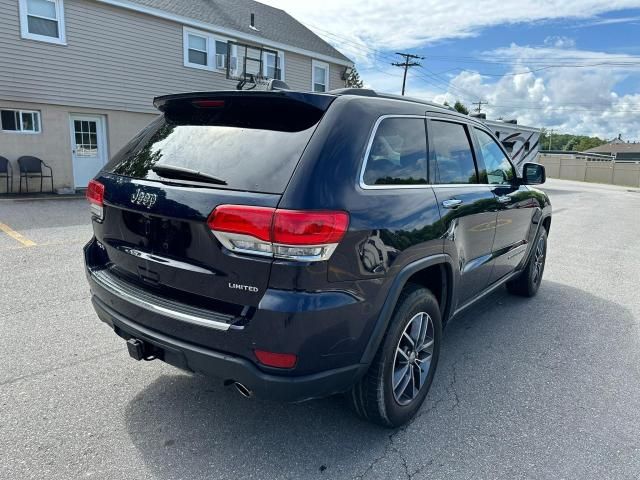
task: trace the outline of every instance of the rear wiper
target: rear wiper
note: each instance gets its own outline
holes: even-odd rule
[[[221,185],[227,185],[227,182],[217,177],[196,170],[170,165],[156,165],[151,168],[155,173],[162,177],[173,179],[178,179],[196,181]]]

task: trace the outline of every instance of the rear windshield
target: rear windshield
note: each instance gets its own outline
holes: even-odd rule
[[[133,178],[192,185],[200,183],[184,180],[166,179],[156,174],[151,168],[166,166],[185,168],[215,177],[225,183],[201,186],[268,193],[283,193],[304,150],[312,135],[317,123],[306,122],[300,131],[287,131],[264,128],[248,128],[237,126],[211,125],[201,117],[197,119],[174,118],[165,115],[154,122],[141,132],[113,158],[104,169],[108,172]],[[262,121],[260,127],[266,127]]]

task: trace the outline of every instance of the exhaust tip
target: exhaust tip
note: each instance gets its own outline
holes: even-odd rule
[[[233,385],[235,387],[239,394],[246,398],[251,398],[253,395],[253,391],[244,385],[238,382],[234,382]]]

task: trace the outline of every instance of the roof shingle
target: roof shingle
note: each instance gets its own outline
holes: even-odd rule
[[[283,10],[278,9],[252,0],[130,0],[130,2],[143,6],[158,9],[173,14],[225,28],[235,30],[246,34],[289,45],[339,59],[343,61],[352,62],[349,58],[345,56]],[[259,32],[250,28],[250,15],[255,13],[255,25]]]
[[[591,153],[607,153],[611,154],[628,153],[640,153],[640,143],[612,143],[614,142],[595,147],[587,150],[586,152]]]

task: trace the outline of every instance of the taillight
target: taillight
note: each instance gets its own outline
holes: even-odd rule
[[[329,244],[339,242],[347,230],[349,218],[345,212],[276,210],[273,227],[273,241],[280,244],[307,245]]]
[[[91,180],[87,187],[86,193],[86,197],[90,204],[90,211],[97,219],[102,220],[104,215],[104,211],[103,207],[104,203],[104,192],[105,188],[103,184],[95,180]]]
[[[292,368],[296,365],[297,361],[297,357],[295,354],[277,353],[260,350],[255,349],[254,352],[258,361],[262,364],[270,367],[281,368]]]
[[[346,212],[336,211],[303,211],[236,205],[222,205],[215,208],[209,217],[208,224],[218,240],[231,251],[277,258],[304,261],[321,261],[329,258],[348,229],[349,217]]]

